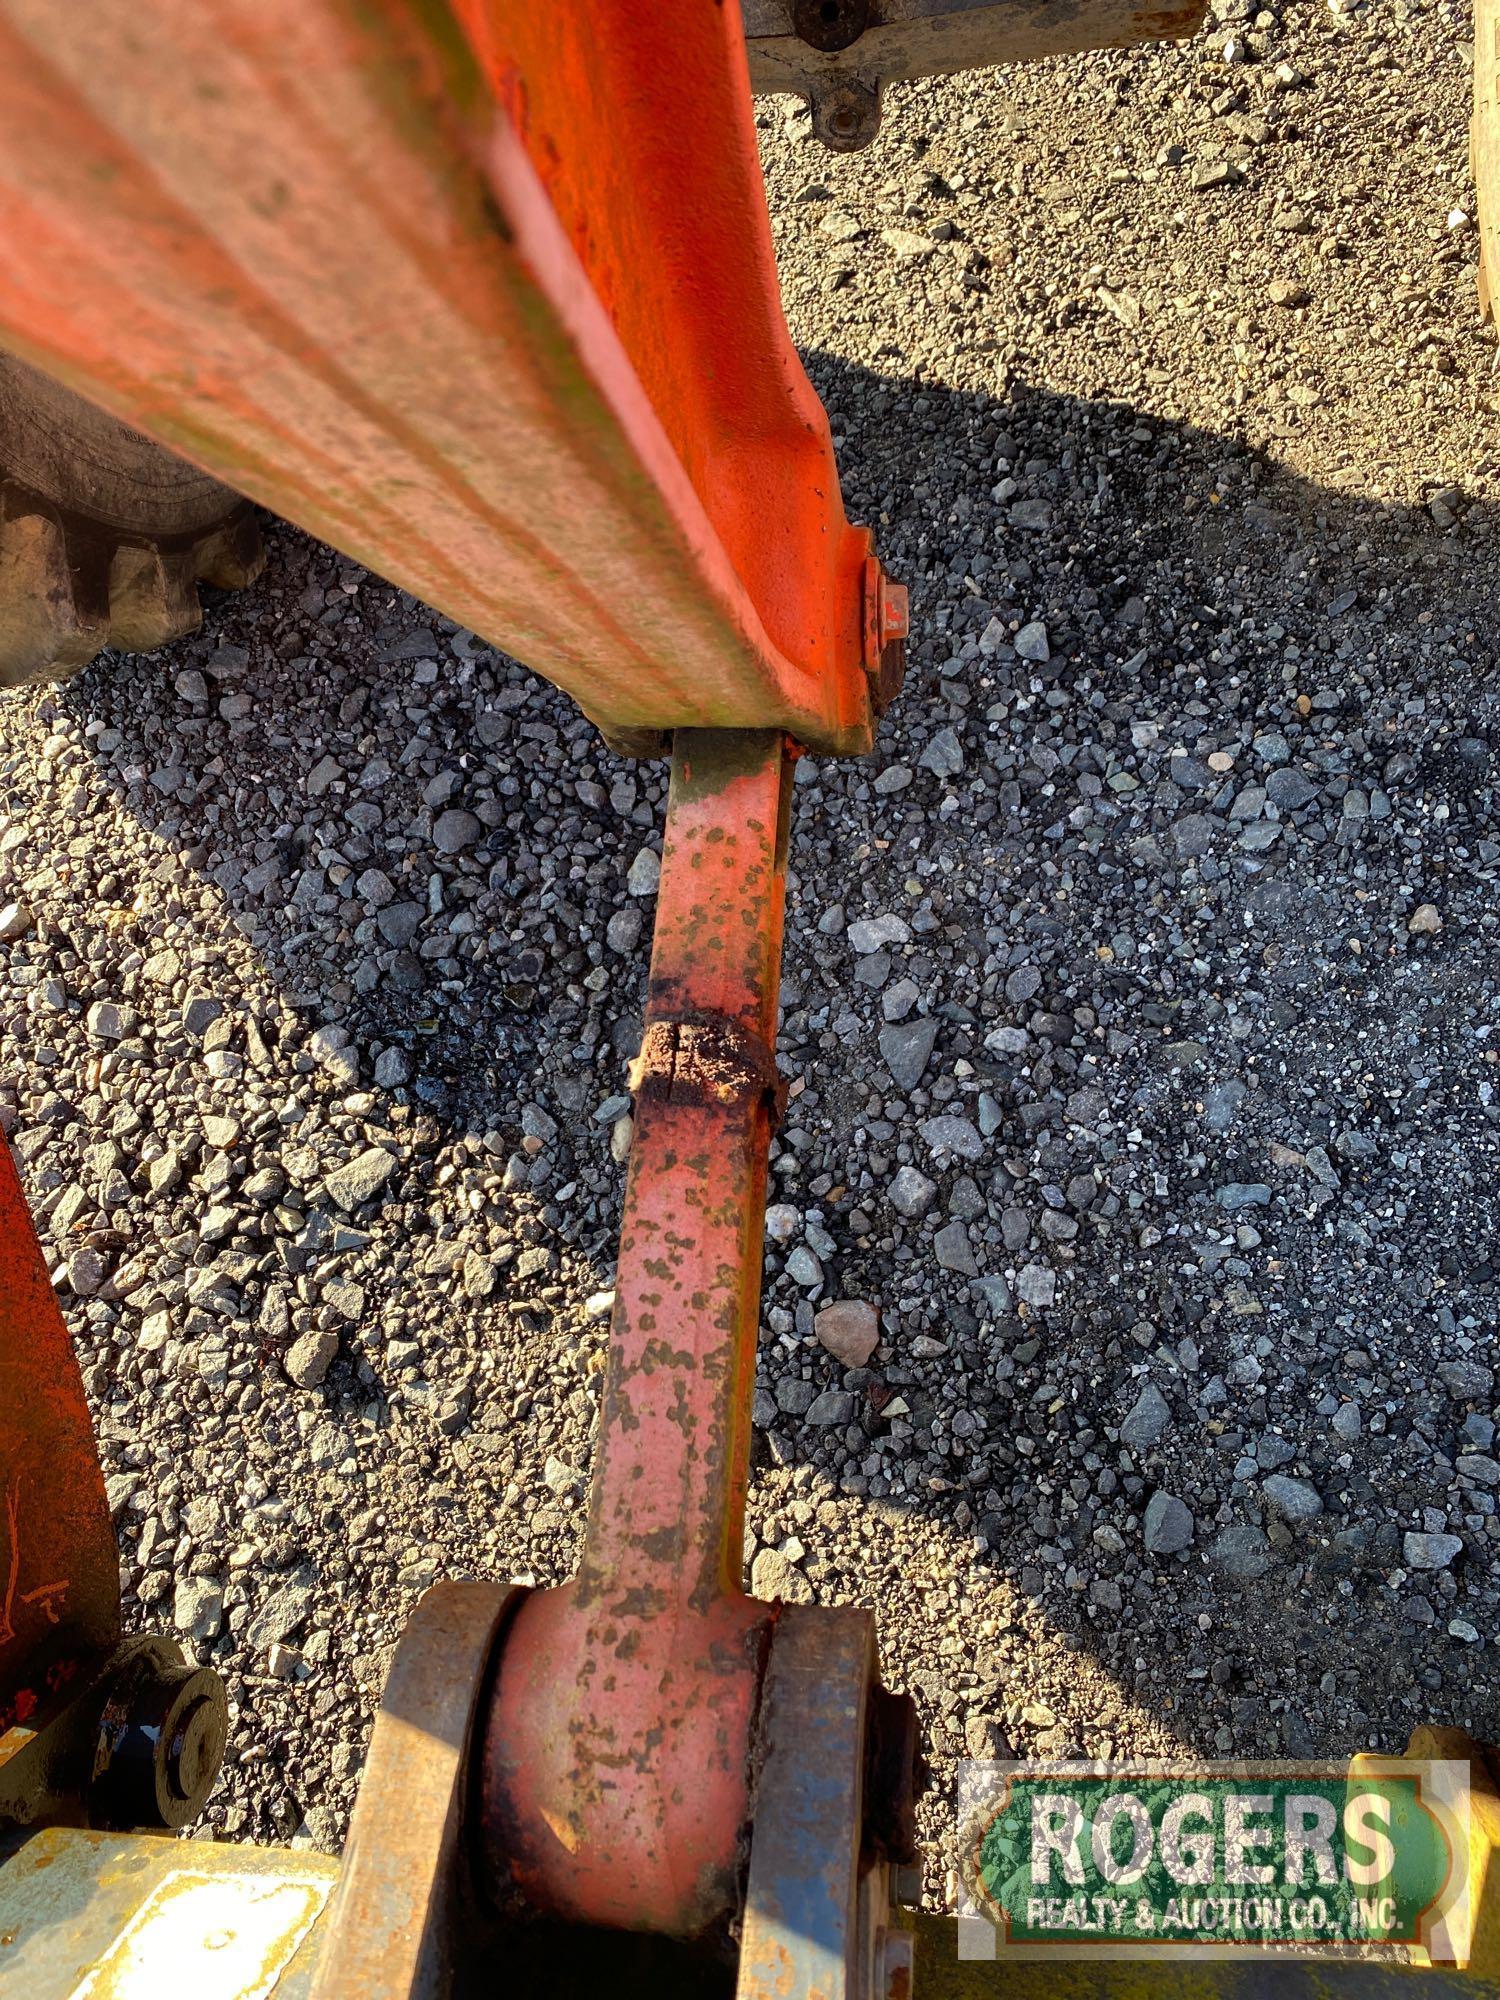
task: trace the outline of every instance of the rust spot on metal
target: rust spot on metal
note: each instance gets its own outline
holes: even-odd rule
[[[654,1020],[647,1025],[639,1054],[629,1070],[629,1087],[638,1100],[656,1097],[678,1104],[702,1101],[751,1110],[763,1102],[776,1110],[784,1100],[785,1086],[764,1043],[734,1022],[721,1019],[700,1020]]]

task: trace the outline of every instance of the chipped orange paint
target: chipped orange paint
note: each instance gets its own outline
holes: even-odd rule
[[[4,1581],[0,1613],[0,1741],[26,1723],[48,1699],[110,1652],[119,1638],[118,1558],[81,1378],[8,1147],[0,1140],[0,1469],[6,1479]]]
[[[39,1606],[48,1625],[56,1625],[60,1618],[60,1607],[70,1587],[66,1578],[39,1585],[24,1593],[19,1590],[23,1564],[22,1541],[20,1526],[20,1498],[22,1481],[19,1475],[8,1482],[6,1494],[6,1516],[7,1546],[5,1586],[0,1598],[0,1648],[12,1643],[17,1636],[16,1604]]]

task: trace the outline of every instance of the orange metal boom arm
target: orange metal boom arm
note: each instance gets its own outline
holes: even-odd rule
[[[677,726],[780,727],[820,749],[867,748],[881,657],[904,632],[904,604],[891,595],[884,620],[867,615],[879,589],[866,535],[844,519],[827,425],[781,319],[736,5],[534,6],[527,0],[429,0],[158,0],[0,0],[0,340],[141,429],[438,607],[565,687],[608,732],[639,744]]]

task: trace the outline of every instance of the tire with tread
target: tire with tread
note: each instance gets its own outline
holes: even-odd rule
[[[11,355],[0,352],[0,688],[66,678],[88,664],[105,646],[128,652],[149,651],[196,631],[203,621],[197,583],[241,589],[257,577],[265,561],[255,509],[243,497]]]

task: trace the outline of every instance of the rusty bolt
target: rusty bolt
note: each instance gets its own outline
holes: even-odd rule
[[[899,1929],[886,1929],[880,1935],[876,1973],[876,1993],[879,2000],[911,2000],[915,1942],[912,1932]]]
[[[871,86],[855,75],[845,72],[835,72],[818,78],[813,86],[810,101],[813,135],[828,149],[838,152],[852,152],[870,144],[878,131],[881,117],[881,91],[879,85]]]

